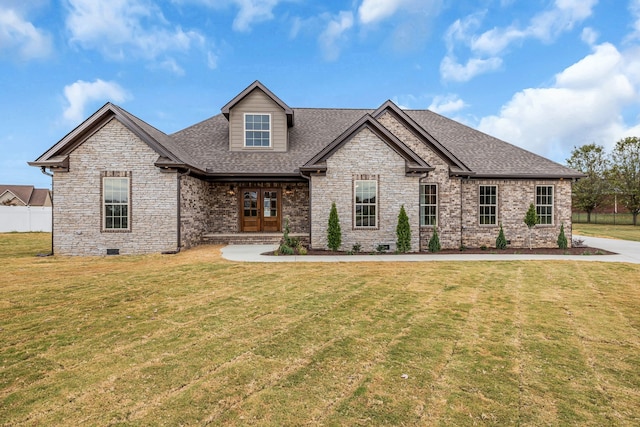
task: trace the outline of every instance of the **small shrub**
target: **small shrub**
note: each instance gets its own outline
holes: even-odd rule
[[[307,255],[308,252],[306,247],[300,245],[297,247],[297,251],[299,255]]]
[[[337,210],[335,202],[332,202],[331,208],[328,221],[327,236],[327,245],[332,251],[336,251],[340,248],[341,244],[341,229]]]
[[[538,223],[539,219],[537,214],[536,209],[533,203],[531,203],[529,208],[526,213],[524,221],[527,226],[529,230],[529,249],[532,249],[532,228]]]
[[[352,246],[352,250],[350,250],[354,253],[359,253],[361,250],[361,245],[360,243],[356,243]]]
[[[438,233],[436,228],[434,228],[434,231],[429,241],[428,246],[428,250],[433,253],[438,252],[441,250],[441,245],[439,240]]]
[[[295,252],[294,248],[291,247],[286,245],[280,245],[279,249],[279,253],[285,255],[293,255]]]
[[[496,239],[496,249],[504,250],[507,246],[507,240],[504,234],[502,224],[500,224],[500,228],[498,236]]]
[[[405,253],[411,251],[411,233],[409,221],[408,217],[405,210],[404,205],[402,205],[398,217],[398,221],[396,229],[396,234],[397,238],[396,245],[396,251],[400,253]]]
[[[378,244],[376,248],[376,252],[381,253],[385,253],[387,250],[387,246],[382,244]]]
[[[467,250],[467,247],[463,244],[461,244],[459,248],[459,252],[460,251],[462,252]]]
[[[489,248],[485,245],[481,245],[483,246],[480,246],[480,249],[483,251],[485,251]]]
[[[559,235],[557,241],[558,247],[561,249],[567,249],[568,247],[568,242],[564,232],[564,226],[562,223]]]

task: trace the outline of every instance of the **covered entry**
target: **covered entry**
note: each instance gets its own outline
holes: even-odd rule
[[[281,190],[278,188],[242,188],[240,195],[240,206],[241,232],[276,232],[281,231]]]

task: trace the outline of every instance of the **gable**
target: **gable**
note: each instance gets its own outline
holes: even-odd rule
[[[287,151],[288,146],[287,117],[285,112],[282,107],[263,91],[258,87],[240,99],[229,111],[229,147],[230,151],[254,151],[258,150],[282,152]],[[247,114],[253,114],[268,115],[270,124],[270,147],[245,147],[245,118]]]
[[[405,162],[405,173],[410,174],[421,174],[434,169],[414,152],[370,115],[366,114],[337,138],[317,154],[302,167],[301,171],[308,173],[322,173],[326,172],[326,160],[332,156],[344,145],[358,135],[365,129],[369,130],[373,134],[381,141],[398,154]]]

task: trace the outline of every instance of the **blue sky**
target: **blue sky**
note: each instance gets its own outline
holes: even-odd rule
[[[169,134],[219,113],[221,107],[256,79],[262,82],[291,107],[376,108],[389,98],[404,108],[427,108],[563,164],[574,146],[595,142],[609,148],[622,137],[640,134],[640,0],[364,0],[338,1],[280,0],[0,0],[0,183],[50,187],[50,179],[25,163],[36,158],[109,100]]]

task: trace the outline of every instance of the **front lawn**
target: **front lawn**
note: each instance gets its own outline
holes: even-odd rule
[[[638,425],[640,421],[640,265],[572,261],[375,263],[238,263],[221,260],[218,247],[202,247],[175,255],[124,256],[77,258],[32,256],[49,248],[48,235],[0,234],[4,278],[0,285],[0,425],[343,425]]]
[[[584,223],[578,224],[574,223],[572,226],[573,232],[575,234],[594,237],[600,237],[636,241],[640,241],[640,226],[626,225],[594,224],[588,224]]]

